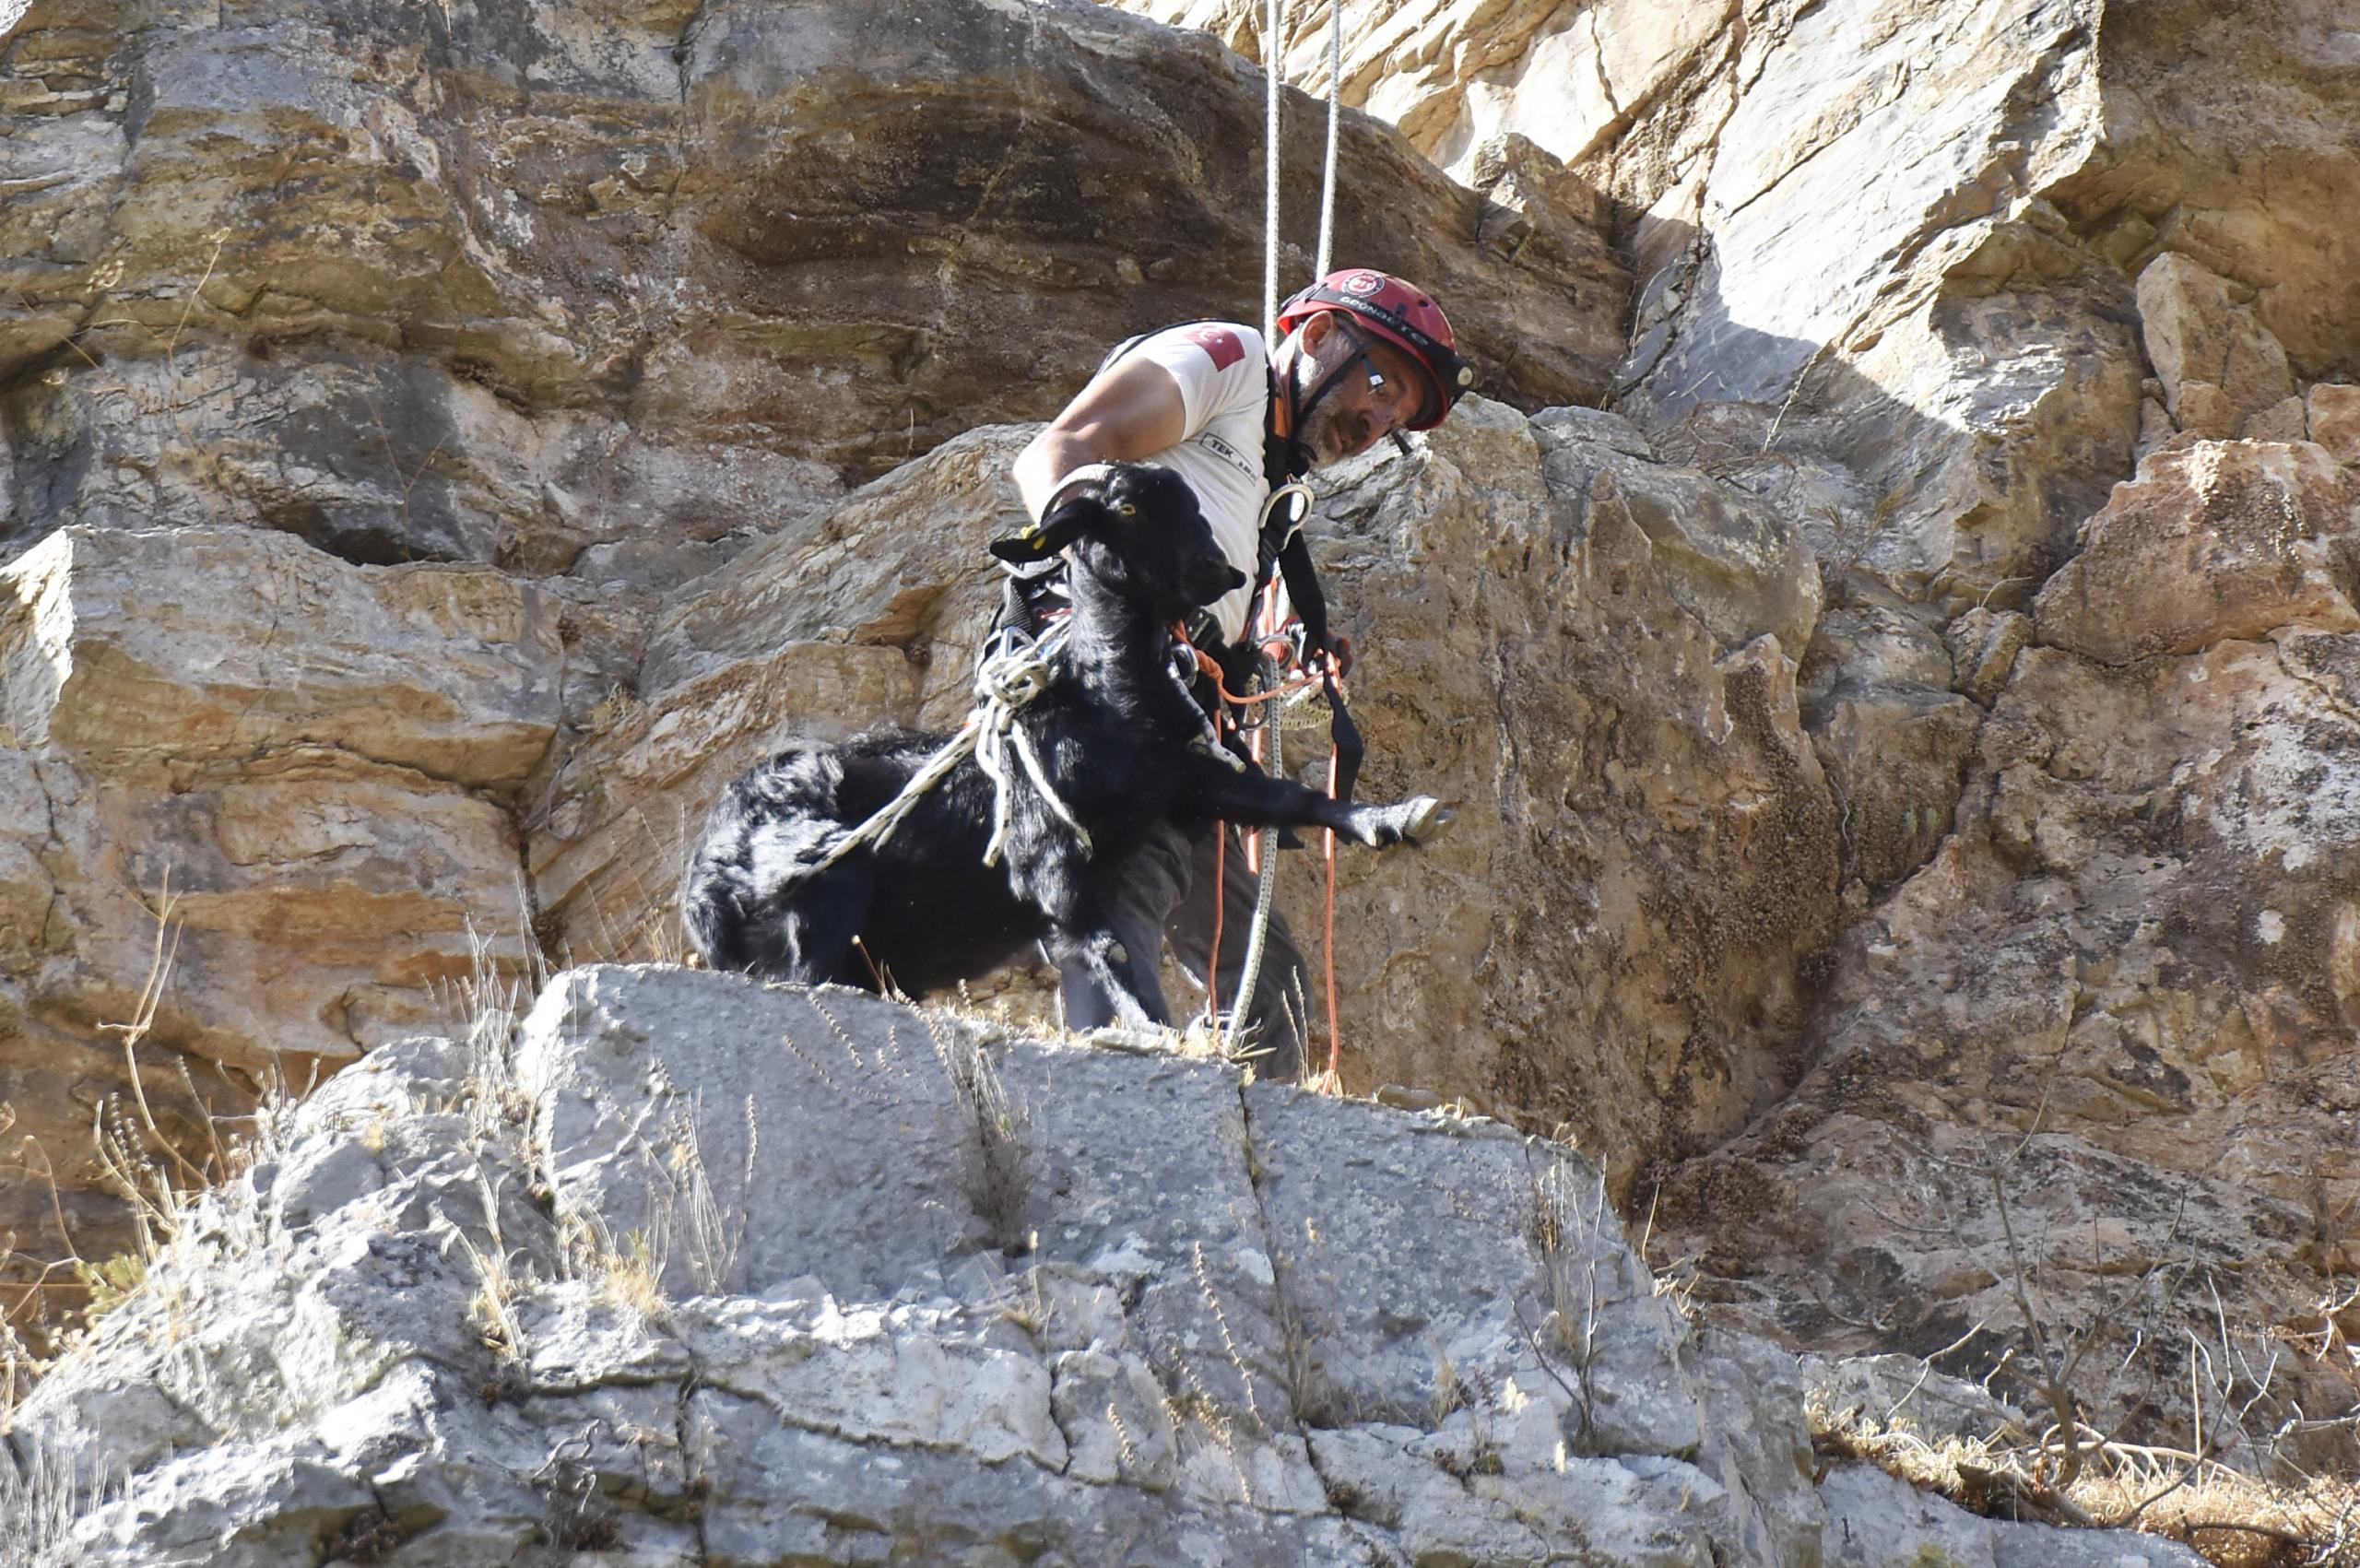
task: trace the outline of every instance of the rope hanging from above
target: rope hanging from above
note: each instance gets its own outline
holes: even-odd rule
[[[1280,100],[1283,73],[1282,0],[1267,0],[1260,43],[1266,78],[1265,249],[1263,330],[1267,342],[1277,342],[1276,321],[1280,299],[1278,280],[1280,216]],[[1331,0],[1328,64],[1328,112],[1320,214],[1313,278],[1326,277],[1331,269],[1339,133],[1342,53],[1341,0]]]
[[[1267,0],[1261,48],[1266,78],[1265,253],[1263,332],[1266,343],[1275,343],[1278,305],[1278,257],[1280,212],[1280,144],[1283,39],[1280,35],[1281,0]]]
[[[1339,143],[1342,49],[1341,0],[1330,0],[1330,30],[1328,58],[1328,109],[1320,227],[1313,277],[1325,278],[1331,271],[1333,228]]]

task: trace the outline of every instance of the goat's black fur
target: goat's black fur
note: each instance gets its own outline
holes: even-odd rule
[[[683,884],[682,910],[689,938],[710,964],[784,981],[896,986],[918,995],[986,973],[1037,939],[1058,963],[1080,962],[1134,1026],[1152,1021],[1139,998],[1154,996],[1155,953],[1126,953],[1102,917],[1098,875],[1119,863],[1159,820],[1329,828],[1372,846],[1414,840],[1448,820],[1429,797],[1382,808],[1339,803],[1291,781],[1235,771],[1200,743],[1203,718],[1167,671],[1167,627],[1245,583],[1219,550],[1186,482],[1164,469],[1126,465],[1058,508],[1027,543],[1047,551],[1072,543],[1072,623],[1045,691],[1019,714],[1054,787],[1093,840],[1088,853],[1020,771],[1002,863],[983,865],[993,817],[993,784],[971,756],[926,794],[883,846],[864,845],[821,871],[813,867],[844,835],[890,803],[948,735],[877,733],[841,743],[795,741],[731,784],[714,805]]]

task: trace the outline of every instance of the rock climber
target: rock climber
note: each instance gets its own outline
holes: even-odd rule
[[[1244,634],[1253,593],[1276,563],[1304,631],[1305,660],[1342,672],[1350,644],[1331,632],[1297,512],[1263,520],[1266,502],[1282,484],[1366,450],[1382,438],[1436,428],[1474,381],[1443,311],[1422,289],[1379,270],[1346,267],[1291,298],[1277,314],[1278,343],[1242,323],[1199,320],[1127,341],[1018,456],[1011,472],[1029,513],[1038,523],[1067,488],[1092,479],[1105,463],[1150,460],[1186,477],[1227,556],[1252,582],[1216,604],[1207,632],[1227,648]],[[1164,937],[1189,974],[1201,984],[1219,914],[1221,996],[1234,997],[1256,902],[1255,880],[1235,843],[1217,856],[1217,834],[1165,826],[1108,872],[1101,891],[1119,939],[1136,950],[1158,953]],[[1303,1074],[1303,1016],[1310,987],[1299,950],[1273,911],[1257,984],[1242,1011],[1259,1075],[1291,1082]],[[1059,985],[1067,1027],[1082,1031],[1112,1020],[1113,1004],[1085,975],[1068,969]],[[1032,620],[1059,588],[1053,570],[1010,582],[1009,620]],[[1161,993],[1141,998],[1161,1018],[1171,1018]]]

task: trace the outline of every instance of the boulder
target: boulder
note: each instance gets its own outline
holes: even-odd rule
[[[2035,620],[2042,641],[2111,665],[2160,654],[2192,654],[2222,641],[2256,638],[2285,626],[2339,632],[2360,631],[2354,595],[2360,588],[2360,491],[2321,447],[2309,444],[2208,442],[2153,455],[2084,526],[2080,552],[2047,582],[2036,603]]]
[[[860,995],[648,967],[577,970],[552,982],[510,1046],[507,1020],[481,1020],[471,1042],[395,1042],[279,1114],[279,1138],[234,1184],[202,1197],[127,1297],[8,1414],[0,1478],[61,1477],[32,1526],[34,1546],[92,1567],[379,1561],[483,1568],[557,1553],[669,1564],[901,1559],[977,1562],[1553,1562],[1599,1567],[1864,1562],[1870,1530],[1996,1564],[2192,1563],[2192,1556],[2142,1538],[1981,1520],[1882,1476],[1838,1469],[1816,1486],[1795,1358],[1756,1338],[1695,1327],[1639,1257],[1591,1162],[1477,1117],[1398,1112],[1261,1083],[1208,1058],[1032,1038]]]
[[[2184,382],[2208,383],[2219,389],[2230,430],[2294,395],[2294,388],[2283,349],[2249,309],[2235,301],[2225,281],[2187,255],[2168,253],[2156,257],[2138,276],[2137,295],[2147,359],[2165,388],[2166,406],[2186,428],[2194,428],[2183,415],[2181,397]]]
[[[2360,466],[2360,386],[2340,383],[2321,383],[2309,389],[2306,401],[2307,438],[2324,447],[2338,462],[2349,466]]]
[[[211,1163],[219,1151],[208,1116],[241,1114],[269,1084],[301,1087],[367,1048],[447,1016],[458,985],[524,963],[527,950],[514,803],[553,740],[568,661],[547,596],[483,568],[353,566],[286,536],[241,529],[65,530],[0,572],[0,1083],[16,1134],[33,1139],[60,1185],[75,1234],[59,1238],[46,1185],[20,1183],[0,1214],[29,1254],[70,1244],[99,1258],[131,1244],[128,1219],[93,1139],[93,1112],[139,1084],[137,1149]]]

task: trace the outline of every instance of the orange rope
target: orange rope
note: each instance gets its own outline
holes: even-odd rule
[[[1337,1087],[1340,1042],[1335,973],[1334,916],[1337,878],[1337,839],[1333,829],[1323,830],[1324,899],[1322,952],[1326,1012],[1329,1039],[1326,1082]],[[1320,674],[1305,672],[1260,693],[1242,696],[1227,690],[1221,666],[1189,638],[1183,624],[1174,621],[1170,633],[1192,655],[1198,672],[1211,681],[1222,702],[1240,707],[1266,703],[1322,681]],[[1225,898],[1225,863],[1228,823],[1215,823],[1216,839],[1214,909],[1206,984],[1208,1018],[1219,1020],[1219,972]],[[1266,628],[1260,640],[1263,650],[1280,666],[1295,653],[1292,642],[1267,626],[1276,595],[1267,595],[1261,613]],[[1258,834],[1245,840],[1248,870],[1258,876]],[[1328,797],[1335,800],[1339,754],[1332,742],[1327,785]],[[1262,737],[1257,731],[1251,743],[1257,762],[1261,760]]]
[[[1241,707],[1265,703],[1319,682],[1316,674],[1306,674],[1294,678],[1261,693],[1241,695],[1229,691],[1223,681],[1223,672],[1217,661],[1190,640],[1182,626],[1175,622],[1170,631],[1173,637],[1193,655],[1199,673],[1211,680],[1223,702]],[[1285,651],[1292,654],[1291,645]]]

